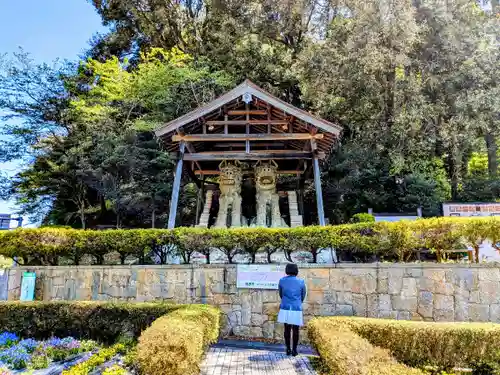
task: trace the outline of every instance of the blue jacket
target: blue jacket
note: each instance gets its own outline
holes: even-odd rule
[[[281,300],[280,309],[287,310],[298,311],[302,311],[302,303],[306,296],[306,288],[304,280],[298,278],[294,276],[287,276],[280,279],[279,284],[279,293]]]

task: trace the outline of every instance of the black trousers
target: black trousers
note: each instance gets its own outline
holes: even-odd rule
[[[296,351],[297,349],[298,344],[299,340],[299,326],[296,325],[286,324],[284,326],[284,334],[285,342],[287,350],[290,350],[291,334],[292,332],[293,340],[293,350]]]

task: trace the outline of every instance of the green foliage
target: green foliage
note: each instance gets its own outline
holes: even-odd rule
[[[414,367],[443,369],[447,371],[430,373],[448,374],[454,367],[472,367],[474,374],[496,374],[497,369],[498,337],[500,330],[498,325],[478,323],[444,323],[401,321],[360,318],[314,318],[308,325],[308,333],[311,341],[318,351],[323,361],[332,373],[344,374],[355,373],[364,373],[362,369],[370,369],[370,374],[421,374],[430,372],[409,368],[396,362],[389,353],[405,365]]]
[[[421,206],[425,216],[438,215],[442,200],[487,201],[499,199],[497,140],[499,133],[500,95],[497,74],[500,62],[497,38],[500,28],[497,9],[486,13],[472,0],[414,2],[409,0],[398,0],[381,7],[377,1],[354,0],[329,2],[318,6],[316,1],[205,1],[173,3],[155,0],[133,1],[90,1],[110,31],[93,39],[87,55],[91,58],[77,64],[35,65],[24,51],[0,61],[0,109],[3,119],[0,155],[6,161],[29,155],[33,161],[26,170],[7,182],[2,177],[0,196],[15,196],[23,213],[39,218],[44,215],[46,222],[82,228],[108,224],[120,227],[165,226],[172,173],[166,152],[156,142],[151,129],[211,100],[247,77],[287,102],[344,126],[343,140],[327,161],[323,176],[326,211],[332,222],[344,223],[354,214],[371,208],[379,212],[413,212]],[[177,223],[188,226],[194,224],[193,199],[181,201]],[[306,207],[304,218],[313,223],[314,208]],[[310,185],[305,198],[314,196]]]
[[[115,230],[101,231],[50,228],[22,229],[0,232],[0,255],[20,258],[24,264],[59,265],[62,261],[77,264],[85,254],[93,257],[96,264],[113,262],[111,255],[117,255],[122,265],[129,258],[145,264],[147,257],[152,257],[162,264],[166,263],[168,254],[181,256],[185,263],[189,263],[193,254],[197,252],[205,255],[209,264],[211,248],[222,250],[231,264],[237,254],[245,254],[253,263],[258,252],[266,253],[269,263],[274,252],[282,250],[290,261],[292,252],[305,251],[311,253],[313,263],[322,249],[333,247],[341,257],[345,254],[366,261],[378,260],[411,261],[416,260],[417,251],[424,249],[432,250],[438,261],[446,260],[446,251],[462,249],[467,245],[477,250],[483,240],[490,240],[495,248],[500,241],[500,221],[495,218],[438,218],[396,222],[368,222],[325,227],[313,226],[284,229],[265,228],[209,229],[192,228]],[[469,259],[478,261],[477,254]]]
[[[354,215],[353,215],[350,220],[351,223],[356,223],[371,222],[375,222],[375,218],[372,214],[366,213],[358,213]]]
[[[496,375],[500,374],[500,364],[498,360],[494,361],[480,360],[481,361],[474,362],[471,367],[472,369],[472,375]]]
[[[156,320],[152,325],[141,334],[137,348],[137,361],[142,372],[152,375],[156,375],[168,373],[175,375],[193,375],[199,373],[199,364],[204,352],[208,345],[217,341],[220,328],[220,311],[216,308],[204,305],[192,305],[180,309]]]
[[[102,373],[104,375],[126,375],[129,373],[124,368],[118,365],[112,365],[114,366],[105,369]]]
[[[370,344],[390,351],[397,360],[410,366],[421,367],[428,365],[443,369],[451,369],[455,367],[466,367],[481,361],[493,361],[497,359],[499,348],[498,337],[500,333],[500,325],[485,323],[447,323],[399,321],[380,319],[352,318],[338,317],[340,318],[318,318],[317,323],[329,327],[333,332],[337,329],[342,330],[347,330],[369,341]]]
[[[109,348],[102,349],[97,353],[93,355],[85,361],[79,363],[69,369],[62,372],[62,375],[86,375],[90,373],[97,367],[103,364],[117,354],[125,352],[125,347],[121,344],[116,344]]]
[[[385,375],[393,374],[412,375],[424,375],[422,371],[410,368],[402,364],[397,363],[388,351],[382,349],[374,346],[366,339],[357,334],[352,330],[345,326],[338,324],[334,321],[323,318],[315,318],[308,323],[307,327],[309,339],[318,352],[324,365],[328,369],[328,373],[341,375],[356,374],[362,374]]]
[[[31,303],[13,302],[6,302],[0,306],[0,330],[13,332],[23,337],[31,337],[41,339],[54,336],[59,337],[70,336],[80,338],[88,338],[107,343],[114,343],[122,334],[130,334],[138,338],[141,331],[147,327],[156,319],[180,307],[175,305],[160,303],[111,303],[89,302],[35,302]]]

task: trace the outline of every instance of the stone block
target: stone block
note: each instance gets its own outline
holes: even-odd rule
[[[454,309],[454,296],[436,294],[434,297],[434,309],[441,310],[449,310],[453,311]]]
[[[387,293],[393,295],[398,295],[401,293],[403,284],[403,277],[398,275],[397,276],[393,276],[388,279],[387,289]]]
[[[481,268],[478,273],[479,280],[480,282],[485,281],[500,282],[500,268],[494,267],[496,268]]]
[[[307,287],[308,291],[319,291],[328,290],[330,287],[329,282],[329,278],[312,277],[307,279]]]
[[[490,305],[490,320],[491,322],[500,323],[500,304],[494,304]]]
[[[351,292],[338,292],[337,295],[337,303],[340,304],[352,304],[353,301],[352,294]]]
[[[466,300],[458,298],[455,298],[455,307],[454,309],[455,313],[454,320],[457,321],[468,321],[469,319],[469,302]]]
[[[404,269],[404,277],[419,278],[422,276],[423,272],[422,268],[420,267],[409,267]]]
[[[336,315],[341,316],[352,316],[353,314],[353,306],[351,305],[336,304]]]
[[[245,298],[247,299],[242,299],[242,324],[245,325],[250,325],[251,323],[251,309],[250,298]]]
[[[423,269],[423,276],[420,283],[421,290],[426,290],[436,294],[453,295],[454,291],[454,287],[451,282],[447,282],[446,277],[446,271],[439,269]]]
[[[389,293],[389,280],[387,279],[378,279],[377,284],[377,292],[380,293],[386,294]]]
[[[402,284],[401,295],[402,297],[407,298],[416,297],[418,293],[417,283],[417,279],[409,277],[404,277],[402,280]]]
[[[266,320],[262,314],[258,314],[254,313],[252,314],[251,315],[251,325],[256,326],[262,326],[265,320]]]
[[[352,307],[353,311],[353,315],[366,317],[367,315],[367,299],[366,295],[362,294],[354,294],[352,295],[353,299]]]
[[[471,303],[479,304],[480,302],[480,292],[478,290],[474,290],[470,292],[469,301]]]
[[[235,326],[237,327],[233,327],[233,332],[235,336],[246,337],[251,337],[251,327],[245,326]]]
[[[342,269],[330,269],[330,284],[331,290],[339,291],[343,291],[344,289],[344,277],[345,271]]]
[[[264,338],[266,338],[270,339],[274,338],[274,331],[275,323],[270,321],[268,321],[264,323],[262,327],[262,334]]]
[[[379,318],[386,319],[397,319],[398,317],[398,312],[396,311],[380,311],[379,314]]]
[[[329,290],[323,292],[323,302],[327,304],[334,304],[337,302],[337,298],[336,293],[337,292]]]
[[[388,294],[382,294],[378,295],[378,310],[381,311],[392,311],[392,307],[391,296]]]
[[[282,324],[275,324],[274,329],[274,339],[279,340],[283,340],[284,334],[284,325]]]
[[[403,298],[405,297],[395,295],[393,296],[392,297],[392,305],[393,309],[398,310],[411,311],[415,311],[417,308],[418,303],[417,302],[417,297]]]
[[[492,281],[487,280],[479,282],[479,298],[481,304],[493,304],[500,303],[500,283],[497,281]],[[489,271],[488,269],[483,271]]]
[[[262,290],[261,295],[262,293],[262,301],[263,303],[274,302],[279,302],[279,295],[277,291],[273,290]]]
[[[227,314],[228,323],[231,327],[235,327],[241,325],[241,315],[242,317],[241,311],[232,311]]]
[[[487,305],[475,304],[470,304],[469,307],[469,320],[473,322],[485,322],[489,321],[490,309],[491,308]]]
[[[371,294],[367,296],[367,307],[366,316],[374,318],[378,317],[378,309],[379,299],[377,294]]]
[[[415,312],[411,312],[411,317],[410,319],[414,321],[423,321],[423,317],[419,315],[419,314]]]
[[[264,315],[277,315],[279,311],[279,308],[280,304],[278,303],[265,303],[262,310]]]
[[[311,304],[322,304],[324,301],[324,293],[323,291],[313,290],[314,291],[309,291],[307,295],[307,302]]]
[[[233,302],[230,295],[226,294],[214,294],[212,297],[212,303],[218,306],[221,305],[226,304],[230,304]]]
[[[470,291],[473,287],[474,283],[474,275],[472,270],[467,268],[463,269],[459,268],[458,269],[448,270],[445,273],[445,277],[447,282],[452,283],[455,287],[455,289],[460,288]]]
[[[257,291],[251,294],[251,308],[253,313],[262,313],[263,306],[263,302],[262,295],[260,292],[261,291]]]
[[[449,322],[454,320],[454,309],[448,310],[433,309],[433,317],[434,321],[438,322],[439,321],[444,321]]]
[[[320,306],[320,315],[323,316],[332,316],[336,315],[336,308],[335,304],[324,304]]]
[[[422,317],[427,318],[432,318],[433,316],[434,301],[434,297],[433,293],[426,291],[421,291],[419,294],[417,311]]]
[[[398,320],[411,320],[411,316],[412,316],[410,312],[406,311],[399,311],[397,317]]]
[[[352,276],[353,282],[351,291],[354,293],[363,294],[368,294],[375,293],[377,288],[377,281],[375,276],[371,273],[367,273],[367,274],[359,276]]]

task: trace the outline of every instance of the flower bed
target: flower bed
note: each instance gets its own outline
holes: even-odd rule
[[[29,303],[19,302],[17,303],[5,303],[0,306],[0,330],[5,330],[0,335],[0,375],[30,373],[34,370],[34,375],[87,375],[91,374],[124,375],[138,372],[150,375],[187,375],[199,373],[199,364],[208,345],[218,339],[220,324],[220,311],[216,308],[204,305],[168,305],[160,303],[100,303],[41,302]],[[82,341],[69,337],[62,339],[54,337],[45,339],[55,335],[62,336],[71,335],[83,338],[91,338],[110,346],[100,346],[94,341]],[[133,347],[138,340],[137,348]]]
[[[16,334],[8,332],[0,333],[0,374],[9,374],[11,370],[37,370],[47,368],[54,363],[67,361],[72,362],[86,359],[85,354],[90,354],[98,350],[99,346],[96,342],[88,340],[77,340],[71,337],[61,338],[54,337],[44,341],[40,341],[30,338],[24,339],[20,339]]]

